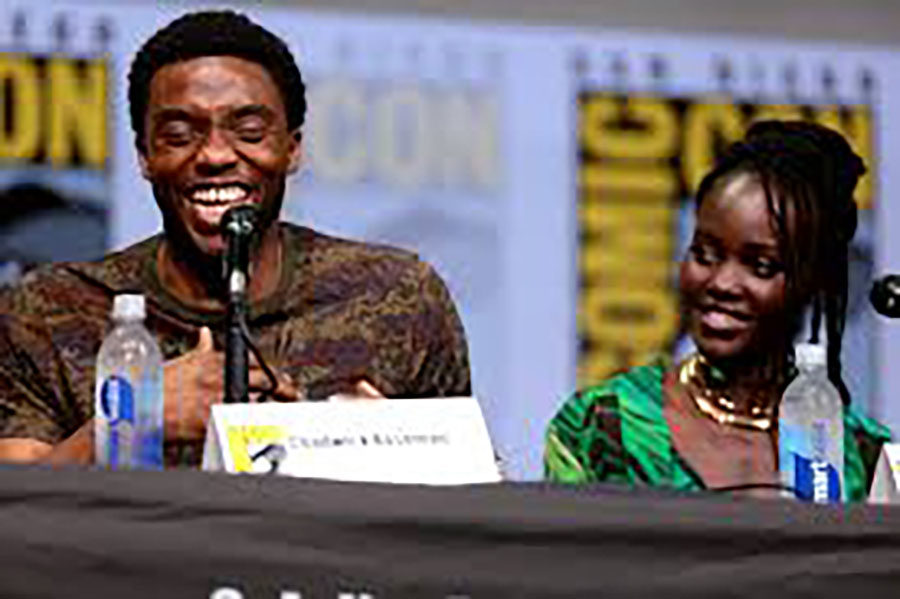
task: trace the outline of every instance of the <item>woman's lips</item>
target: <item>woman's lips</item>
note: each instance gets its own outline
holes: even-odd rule
[[[718,332],[734,332],[745,329],[750,319],[746,315],[727,310],[711,307],[699,309],[701,325],[707,329]]]

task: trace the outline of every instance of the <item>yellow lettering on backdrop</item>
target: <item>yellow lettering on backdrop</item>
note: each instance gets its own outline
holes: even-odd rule
[[[803,115],[802,106],[797,104],[760,104],[755,107],[752,119],[752,121],[773,120],[800,120],[804,118]]]
[[[102,169],[107,157],[106,109],[107,87],[107,74],[105,61],[88,61],[84,69],[83,76],[79,76],[75,60],[55,56],[48,63],[49,96],[48,100],[50,137],[49,142],[49,161],[55,165],[66,165],[72,162],[76,143],[85,164]]]
[[[650,162],[607,162],[584,165],[581,172],[582,178],[581,183],[584,191],[625,194],[646,194],[674,196],[678,190],[678,183],[670,166],[663,164],[657,164]]]
[[[673,238],[665,233],[672,224],[672,210],[668,201],[658,200],[646,204],[641,202],[604,204],[590,201],[584,202],[580,212],[580,219],[583,229],[591,231],[596,239],[587,243],[582,251],[581,275],[592,281],[607,284],[614,282],[629,286],[635,283],[643,285],[663,286],[668,282]]]
[[[596,382],[619,370],[633,365],[667,345],[677,327],[677,309],[669,283],[675,202],[679,190],[678,175],[669,162],[678,151],[679,125],[675,108],[664,99],[630,98],[625,105],[624,121],[621,100],[602,95],[583,99],[580,138],[587,156],[580,170],[580,196],[579,219],[582,235],[580,254],[581,287],[578,320],[579,333],[584,342],[577,375],[581,383]]]
[[[582,104],[581,134],[584,147],[598,157],[609,157],[623,159],[667,158],[676,152],[678,141],[679,125],[676,113],[670,103],[664,99],[640,97],[625,100],[625,116],[636,125],[632,128],[619,128],[616,122],[622,115],[622,102],[611,96],[599,96],[585,100]]]
[[[674,333],[678,315],[672,296],[652,288],[638,288],[631,286],[611,286],[598,287],[584,295],[585,302],[582,323],[595,339],[602,341],[604,346],[620,350],[631,359],[641,360],[664,347]],[[620,367],[633,365],[633,361]]]
[[[680,123],[675,101],[650,98],[621,98],[601,92],[581,95],[579,130],[581,161],[579,170],[580,278],[578,329],[582,343],[578,369],[579,384],[591,383],[645,360],[649,354],[665,349],[677,333],[677,298],[671,283],[678,260],[674,257],[675,216],[681,190],[679,176],[683,176],[689,194],[693,194],[702,177],[714,166],[717,151],[741,138],[750,122],[768,119],[813,119],[844,134],[874,174],[873,117],[869,106],[816,107],[782,104],[768,104],[746,107],[734,103],[731,98],[706,98],[701,101],[686,100]],[[861,208],[871,207],[873,176],[868,175],[861,180],[856,195]],[[673,165],[672,158],[680,159],[680,174]]]
[[[819,108],[814,111],[815,121],[839,132],[847,139],[855,151],[861,156],[867,167],[868,171],[860,180],[855,191],[855,197],[860,209],[872,208],[874,195],[873,174],[876,170],[874,159],[872,127],[872,115],[869,107],[862,105],[854,105],[841,108],[834,106]]]
[[[713,166],[715,159],[715,139],[722,139],[726,144],[735,141],[741,137],[744,131],[744,120],[739,107],[727,101],[707,103],[692,103],[688,105],[684,118],[684,130],[683,134],[684,144],[681,157],[684,176],[690,193],[695,192],[703,177]]]
[[[41,137],[40,104],[41,96],[39,75],[35,64],[31,57],[17,54],[0,54],[0,90],[8,84],[11,90],[10,96],[0,92],[0,159],[24,160],[33,158],[38,151]],[[3,116],[11,113],[12,123],[3,122]],[[11,100],[11,105],[8,109],[4,103],[8,96]]]

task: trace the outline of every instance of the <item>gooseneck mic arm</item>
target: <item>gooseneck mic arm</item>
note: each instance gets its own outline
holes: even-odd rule
[[[250,254],[257,234],[258,210],[252,205],[240,205],[226,211],[222,218],[220,228],[227,241],[227,246],[223,259],[223,275],[227,286],[228,298],[225,340],[225,360],[224,375],[225,403],[248,402],[249,373],[247,340],[244,333],[247,308],[247,291],[249,280]]]
[[[878,313],[891,318],[900,318],[900,275],[894,274],[890,274],[875,281],[871,289],[869,298],[872,305]]]

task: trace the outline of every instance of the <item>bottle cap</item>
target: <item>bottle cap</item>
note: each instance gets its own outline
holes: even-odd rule
[[[795,352],[797,364],[814,366],[826,364],[826,352],[824,346],[816,344],[804,343],[795,345]]]
[[[113,307],[112,318],[116,320],[143,320],[145,317],[145,299],[143,295],[137,294],[121,294],[115,296]]]

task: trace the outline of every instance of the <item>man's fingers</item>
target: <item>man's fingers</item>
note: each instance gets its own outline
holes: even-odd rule
[[[350,390],[337,393],[329,397],[328,400],[339,401],[367,400],[380,399],[384,399],[385,395],[380,392],[375,386],[365,379],[359,379]]]
[[[249,385],[252,390],[269,392],[271,399],[278,401],[296,401],[304,399],[305,395],[301,387],[295,383],[291,376],[283,372],[276,372],[277,384],[276,388],[272,391],[272,383],[260,367],[251,368]]]
[[[356,383],[355,390],[357,397],[367,399],[381,399],[385,398],[384,394],[379,391],[375,386],[365,379],[362,379]]]
[[[199,333],[198,342],[196,348],[197,351],[206,352],[214,350],[214,346],[212,333],[209,327],[205,326],[200,329]]]

